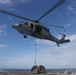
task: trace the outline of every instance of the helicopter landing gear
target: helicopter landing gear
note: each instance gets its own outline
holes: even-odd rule
[[[24,36],[25,40],[27,37],[25,34]]]
[[[57,43],[58,48],[59,46],[59,44]]]
[[[56,45],[59,47],[59,44]]]

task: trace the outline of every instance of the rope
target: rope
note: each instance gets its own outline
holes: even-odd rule
[[[35,41],[35,61],[34,62],[36,66],[37,60],[36,62],[37,54],[37,43]]]

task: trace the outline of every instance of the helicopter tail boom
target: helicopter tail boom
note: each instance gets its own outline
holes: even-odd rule
[[[59,44],[71,42],[70,41],[69,39],[65,39],[66,35],[64,34],[63,33],[61,39],[59,39],[57,38],[52,35],[50,35],[50,38],[52,39],[48,39],[54,42],[56,42],[56,43],[59,48]]]
[[[62,34],[62,38],[57,42],[58,48],[60,46],[58,44],[67,43],[71,41],[69,39],[65,39],[66,35]]]
[[[60,40],[57,44],[67,43],[71,41],[68,39],[67,40],[63,40],[63,41]]]

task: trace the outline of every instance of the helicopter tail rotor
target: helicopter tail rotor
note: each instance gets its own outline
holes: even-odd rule
[[[63,29],[63,31],[59,34],[62,35],[61,39],[59,40],[65,40],[66,34],[65,33],[65,29]]]
[[[63,33],[61,38],[57,43],[56,41],[58,48],[59,46],[59,44],[67,43],[70,42],[70,39],[65,39],[66,35],[64,34]]]
[[[67,43],[70,42],[70,39],[65,39],[66,35],[65,32],[65,28],[62,33],[59,33],[63,36],[61,38],[57,43],[58,48],[59,46],[59,44]]]

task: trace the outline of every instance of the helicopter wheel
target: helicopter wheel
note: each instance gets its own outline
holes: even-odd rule
[[[59,46],[59,44],[57,43],[58,48]]]
[[[25,40],[27,37],[25,34],[24,36]]]

